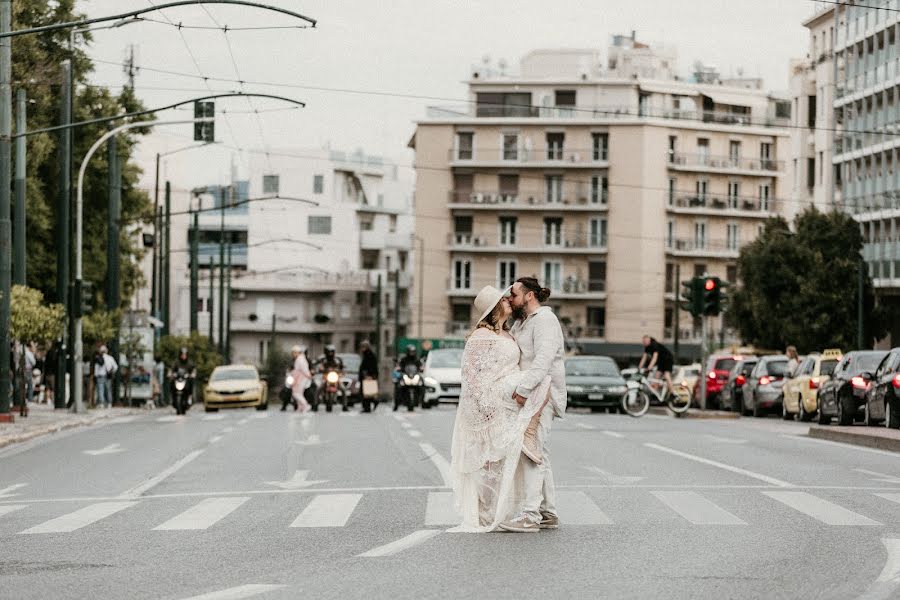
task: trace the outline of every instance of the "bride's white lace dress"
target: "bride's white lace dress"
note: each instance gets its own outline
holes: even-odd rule
[[[462,362],[462,386],[451,446],[451,474],[456,506],[462,517],[462,524],[448,531],[455,532],[481,532],[494,530],[499,523],[515,516],[524,500],[524,493],[515,476],[525,431],[531,418],[539,412],[549,392],[550,378],[546,377],[521,407],[511,398],[521,374],[518,366],[520,351],[516,341],[481,327],[469,337],[464,350]]]

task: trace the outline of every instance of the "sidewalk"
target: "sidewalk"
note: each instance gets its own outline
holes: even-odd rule
[[[838,426],[824,426],[812,425],[809,430],[808,437],[826,440],[851,444],[884,450],[900,452],[900,430],[888,429],[883,426],[879,427],[853,426],[842,427]]]
[[[0,423],[0,448],[16,443],[27,441],[40,436],[75,427],[87,426],[113,418],[129,415],[144,414],[145,410],[129,408],[114,408],[107,410],[99,409],[89,410],[84,413],[74,414],[65,409],[55,410],[48,404],[29,404],[29,417],[19,417],[18,412],[14,412],[15,418],[15,423]]]

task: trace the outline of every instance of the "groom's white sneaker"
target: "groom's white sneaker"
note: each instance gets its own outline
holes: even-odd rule
[[[499,524],[498,527],[504,531],[528,533],[533,532],[539,532],[541,528],[539,524],[531,522],[524,516],[520,516],[512,520],[504,522]]]
[[[559,529],[559,520],[557,515],[549,513],[541,513],[542,519],[539,525],[539,529]]]

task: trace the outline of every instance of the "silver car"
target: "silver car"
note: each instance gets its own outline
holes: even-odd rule
[[[770,412],[780,408],[783,400],[782,389],[788,370],[788,358],[784,355],[767,355],[760,358],[747,379],[743,391],[743,414],[761,417]]]

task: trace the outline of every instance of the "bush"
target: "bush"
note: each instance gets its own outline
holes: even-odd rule
[[[224,360],[207,337],[195,332],[188,336],[162,336],[159,343],[158,352],[167,368],[172,366],[176,362],[181,348],[186,346],[191,361],[196,365],[198,381],[206,382],[215,367],[223,364]]]

